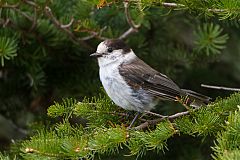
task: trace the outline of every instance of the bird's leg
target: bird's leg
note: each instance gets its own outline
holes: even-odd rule
[[[137,112],[137,113],[131,123],[128,128],[129,130],[133,125],[134,123],[137,119],[140,113],[141,112]]]

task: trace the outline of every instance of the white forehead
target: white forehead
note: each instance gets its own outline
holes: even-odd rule
[[[97,53],[102,53],[106,51],[107,49],[107,47],[105,43],[103,42],[102,42],[98,45],[97,49]]]

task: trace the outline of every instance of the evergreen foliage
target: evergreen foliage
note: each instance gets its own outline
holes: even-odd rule
[[[223,131],[219,132],[216,142],[216,146],[213,148],[215,152],[214,158],[217,159],[223,160],[238,159],[240,158],[239,151],[240,137],[238,133],[239,133],[239,129],[240,119],[239,121],[240,115],[240,107],[238,104],[238,110],[231,112],[230,113],[226,122],[225,121],[226,124]]]
[[[17,47],[17,43],[15,39],[11,39],[6,37],[1,37],[0,42],[1,47],[2,45],[1,50],[1,63],[3,67],[4,65],[4,59],[7,59],[8,60],[16,56],[17,54],[16,55]]]
[[[199,27],[195,34],[197,38],[195,42],[195,43],[198,47],[197,48],[198,51],[201,51],[209,56],[211,54],[220,54],[221,49],[225,48],[224,44],[226,44],[226,40],[228,39],[228,35],[221,35],[222,30],[219,25],[214,26],[213,23],[209,23],[211,24],[204,24],[202,28]]]
[[[39,132],[29,140],[25,141],[22,145],[23,157],[27,159],[33,159],[36,157],[69,158],[93,158],[97,155],[110,155],[118,153],[122,151],[124,147],[128,147],[129,151],[128,155],[144,156],[148,150],[155,150],[158,152],[163,152],[167,147],[167,140],[177,134],[177,135],[188,134],[186,135],[205,137],[209,135],[216,136],[216,143],[214,147],[213,146],[215,159],[224,159],[223,156],[237,156],[239,151],[239,138],[238,134],[239,124],[239,114],[240,94],[232,94],[228,99],[219,100],[218,101],[194,111],[191,111],[189,115],[177,119],[171,122],[166,120],[157,124],[156,128],[150,128],[145,131],[133,130],[135,129],[129,130],[120,122],[112,126],[113,122],[109,123],[102,123],[97,125],[91,121],[96,121],[90,117],[87,127],[70,125],[69,120],[71,113],[78,116],[82,115],[86,115],[86,105],[89,107],[97,106],[106,105],[112,105],[110,101],[106,100],[106,97],[86,103],[78,103],[71,99],[63,100],[62,104],[57,103],[51,106],[48,110],[48,115],[56,118],[56,115],[64,117],[62,122],[56,123],[52,129]],[[95,115],[96,119],[104,119],[106,118],[105,114],[111,115],[108,108],[104,114],[101,107],[93,107],[95,108],[89,111],[88,115]],[[224,154],[226,150],[230,150],[230,153]],[[83,106],[83,110],[79,110]],[[102,113],[97,115],[94,113]]]
[[[178,138],[191,137],[198,139],[208,147],[213,147],[206,153],[216,159],[239,159],[240,155],[239,147],[240,99],[239,93],[232,94],[229,98],[218,99],[214,102],[201,108],[188,110],[189,114],[172,119],[161,119],[156,122],[153,116],[144,115],[136,124],[136,127],[148,121],[153,123],[141,130],[128,130],[127,127],[134,116],[115,105],[105,94],[99,95],[101,85],[98,76],[98,68],[96,62],[89,58],[89,54],[94,52],[98,43],[107,38],[123,38],[139,56],[154,68],[171,77],[180,87],[195,90],[214,98],[218,96],[223,97],[230,96],[227,92],[207,91],[199,87],[201,83],[216,84],[231,86],[238,86],[240,79],[240,47],[239,30],[240,2],[236,0],[210,0],[206,1],[192,0],[133,0],[129,1],[111,0],[59,0],[55,1],[43,0],[0,0],[0,7],[0,140],[3,131],[9,131],[8,135],[2,139],[13,140],[28,135],[28,139],[13,143],[9,153],[0,154],[0,159],[98,159],[118,155],[117,159],[145,159],[144,156],[151,154],[157,157],[167,157]],[[156,107],[156,112],[163,114],[172,114],[184,110],[176,103],[165,103]],[[178,149],[182,159],[190,158],[201,152],[181,140],[180,143],[189,150]],[[0,148],[6,149],[0,142]],[[47,117],[45,112],[49,105]],[[14,137],[11,133],[16,133]]]

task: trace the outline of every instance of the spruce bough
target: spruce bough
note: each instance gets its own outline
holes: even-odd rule
[[[82,103],[72,99],[64,99],[62,103],[56,103],[48,108],[48,115],[52,117],[60,116],[63,120],[63,121],[53,125],[50,130],[41,130],[29,140],[23,141],[21,148],[23,157],[27,159],[36,159],[36,157],[65,158],[69,158],[73,159],[78,158],[83,158],[92,159],[96,156],[118,154],[124,151],[125,155],[141,156],[150,150],[154,150],[158,152],[167,152],[167,141],[177,135],[190,135],[194,137],[203,137],[211,136],[215,137],[213,149],[214,153],[212,155],[214,159],[229,159],[233,157],[239,157],[239,145],[240,139],[239,135],[240,115],[240,93],[236,93],[225,99],[218,100],[189,114],[171,121],[167,120],[160,122],[155,127],[151,127],[145,130],[127,130],[123,124],[126,123],[120,121],[118,116],[114,114],[117,108],[111,102],[107,97],[85,99]],[[84,128],[82,125],[76,126],[70,124],[69,119],[71,116],[84,117],[89,120],[86,126]],[[129,151],[125,151],[126,147]]]

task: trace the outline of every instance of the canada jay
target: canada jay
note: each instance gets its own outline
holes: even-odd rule
[[[117,105],[127,110],[133,110],[139,112],[149,111],[153,109],[156,104],[161,100],[170,100],[175,101],[182,96],[188,96],[190,101],[190,105],[197,106],[208,103],[211,98],[189,90],[181,89],[169,78],[165,75],[159,72],[152,68],[147,64],[136,56],[132,49],[125,44],[122,40],[111,39],[103,41],[99,44],[95,53],[91,54],[92,57],[97,57],[98,63],[100,68],[99,71],[100,79],[105,90],[108,95],[113,101]],[[137,117],[136,116],[130,126],[131,126]]]

